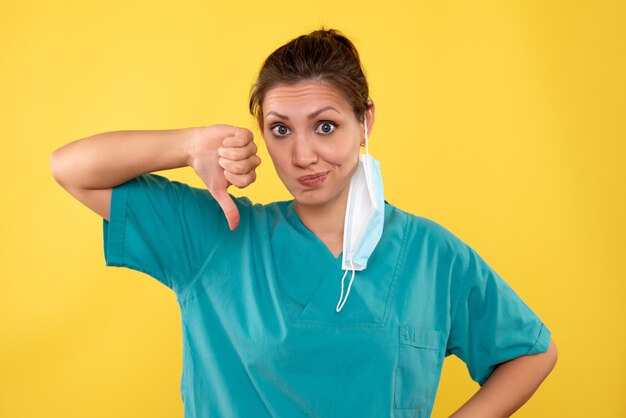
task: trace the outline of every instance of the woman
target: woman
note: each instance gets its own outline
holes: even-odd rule
[[[68,192],[103,217],[106,265],[132,268],[154,276],[177,294],[183,322],[184,361],[181,388],[186,417],[335,417],[428,417],[431,413],[444,357],[453,353],[466,362],[471,376],[482,387],[453,417],[507,417],[527,401],[554,366],[557,352],[548,329],[474,250],[437,223],[405,212],[382,201],[382,184],[375,159],[359,155],[374,124],[375,111],[354,45],[337,31],[321,30],[294,39],[267,57],[251,93],[250,104],[279,177],[294,199],[260,206],[226,193],[230,185],[243,188],[255,181],[255,169],[260,163],[250,130],[224,125],[161,131],[123,131],[103,133],[71,143],[52,153],[52,175]],[[149,172],[191,165],[208,188],[203,191]]]

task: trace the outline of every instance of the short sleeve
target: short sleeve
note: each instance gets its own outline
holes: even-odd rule
[[[482,386],[489,377],[497,365],[520,356],[541,353],[547,351],[552,334],[536,314],[527,306],[506,282],[485,262],[477,252],[465,244],[461,258],[464,262],[459,284],[461,288],[451,314],[452,320],[446,355],[454,354],[465,362],[472,378]]]
[[[107,266],[125,267],[143,272],[155,278],[177,293],[183,290],[202,266],[207,256],[228,228],[225,218],[217,203],[206,190],[199,189],[153,174],[147,174],[135,178],[112,189],[109,221],[103,219],[104,253]]]

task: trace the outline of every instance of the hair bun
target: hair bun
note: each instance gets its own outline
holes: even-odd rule
[[[358,119],[362,121],[362,115],[370,108],[369,91],[366,78],[362,69],[358,52],[353,43],[337,29],[327,29],[323,27],[306,35],[301,35],[280,47],[267,57],[251,90],[249,105],[250,112],[256,116],[262,115],[262,103],[266,92],[279,83],[293,84],[301,81],[312,80],[326,81],[334,85],[351,104]]]

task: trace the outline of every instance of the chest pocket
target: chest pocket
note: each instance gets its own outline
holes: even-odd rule
[[[394,399],[394,405],[396,409],[406,410],[407,416],[415,417],[430,416],[430,412],[438,386],[444,357],[443,335],[441,331],[430,330],[401,325],[399,329],[398,361],[395,378]],[[418,415],[414,414],[419,411]]]

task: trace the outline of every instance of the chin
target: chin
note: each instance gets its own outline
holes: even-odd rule
[[[293,195],[294,199],[298,204],[310,206],[314,206],[321,205],[329,201],[323,195],[322,197],[320,193],[303,192]]]
[[[292,195],[295,201],[300,205],[312,206],[324,206],[328,204],[336,201],[342,195],[335,190],[332,194],[330,190],[319,189],[319,190],[300,191]]]

